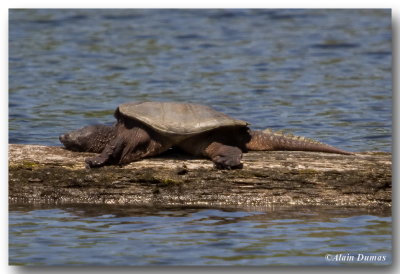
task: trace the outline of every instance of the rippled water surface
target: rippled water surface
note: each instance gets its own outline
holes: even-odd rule
[[[390,10],[106,10],[11,10],[9,38],[9,103],[10,131],[9,138],[11,143],[34,143],[59,146],[58,137],[60,133],[94,123],[113,123],[112,112],[119,103],[137,100],[184,101],[206,104],[234,116],[251,122],[254,128],[288,129],[294,133],[318,139],[345,149],[357,151],[374,150],[391,151],[391,23]]]
[[[391,151],[391,111],[392,89],[391,66],[391,10],[100,10],[10,10],[9,18],[9,143],[59,145],[58,134],[93,123],[114,123],[112,112],[119,103],[137,100],[184,101],[205,104],[251,123],[253,128],[287,129],[293,133],[317,139],[350,151]],[[10,209],[10,263],[25,265],[68,265],[73,264],[96,265],[270,265],[274,264],[309,265],[330,265],[344,263],[326,260],[325,255],[345,254],[349,256],[368,255],[385,256],[385,261],[373,264],[389,264],[391,260],[391,213],[358,209],[339,209],[258,210],[252,211],[205,209],[178,209],[108,208],[100,206],[29,207],[12,205]],[[372,262],[352,262],[358,265]]]
[[[54,208],[27,208],[20,206],[13,206],[10,215],[10,263],[26,265],[208,265],[328,265],[347,264],[364,265],[369,264],[386,265],[391,263],[391,223],[390,212],[372,212],[349,209],[323,209],[319,208],[287,209],[260,211],[243,211],[208,209],[150,209],[123,207],[85,206]],[[330,261],[326,259],[337,254],[356,256],[380,256],[383,261],[356,261],[352,262]]]

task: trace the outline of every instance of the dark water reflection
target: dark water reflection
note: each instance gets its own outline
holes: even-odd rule
[[[256,128],[270,127],[276,129],[286,128],[297,134],[315,138],[354,151],[376,150],[391,151],[391,25],[390,10],[148,10],[73,10],[10,10],[9,69],[10,142],[59,145],[57,136],[62,132],[93,123],[113,123],[112,111],[118,103],[133,100],[186,101],[207,104],[236,117],[247,120]]]
[[[10,214],[10,263],[26,265],[206,265],[325,265],[350,264],[346,262],[330,262],[325,259],[326,254],[355,254],[385,256],[385,262],[373,262],[373,264],[384,265],[391,263],[391,221],[390,212],[373,210],[313,208],[269,209],[249,211],[210,209],[171,208],[161,209],[102,206],[86,206],[47,207],[35,208],[20,206],[12,206]],[[351,262],[356,265],[372,264],[370,262]]]

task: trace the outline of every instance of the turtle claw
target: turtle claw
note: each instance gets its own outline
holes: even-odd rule
[[[243,168],[243,164],[241,163],[237,165],[232,166],[220,163],[214,163],[215,168],[222,170],[226,170],[241,169]]]
[[[235,169],[241,169],[243,168],[243,164],[240,161],[240,157],[232,157],[217,155],[219,156],[214,157],[213,160],[214,164],[217,169],[224,169],[228,170]]]
[[[88,169],[101,167],[105,165],[105,161],[99,160],[99,157],[92,157],[94,158],[89,158],[85,159],[85,168]]]

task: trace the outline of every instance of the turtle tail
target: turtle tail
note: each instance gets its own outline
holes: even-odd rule
[[[278,131],[274,132],[269,129],[262,131],[250,131],[251,139],[246,145],[248,150],[256,150],[277,151],[281,150],[296,151],[309,151],[318,152],[333,153],[349,155],[353,155],[355,153],[347,151],[319,142],[315,140],[299,136],[295,136],[290,134],[284,134]]]

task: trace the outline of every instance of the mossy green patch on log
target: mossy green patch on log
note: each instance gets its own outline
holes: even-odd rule
[[[14,203],[49,203],[126,204],[142,206],[196,206],[219,207],[243,207],[282,205],[328,205],[332,206],[391,207],[391,153],[363,153],[355,155],[340,155],[323,153],[278,151],[272,152],[252,152],[245,154],[243,160],[244,168],[236,170],[217,170],[209,160],[195,158],[174,152],[155,158],[146,159],[123,166],[108,166],[97,169],[85,170],[84,159],[94,154],[88,153],[80,153],[68,151],[60,147],[29,145],[9,145],[9,202]]]

